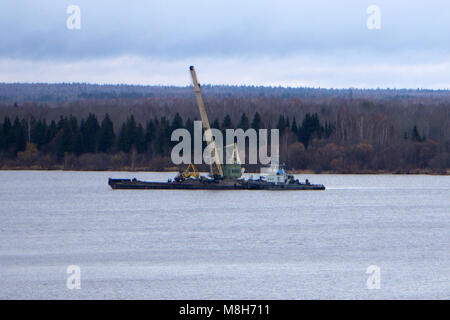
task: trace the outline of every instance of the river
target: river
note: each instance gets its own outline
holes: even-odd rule
[[[80,172],[58,171],[0,171],[0,299],[450,299],[450,176],[416,175],[299,175],[299,179],[325,184],[327,191],[247,191],[111,190],[107,184],[108,177],[123,178],[136,177],[140,179],[165,181],[175,173]],[[80,289],[69,289],[67,268],[72,264],[80,268]],[[367,289],[367,278],[377,276],[380,289]],[[366,273],[368,266],[376,266],[379,271],[376,275]]]

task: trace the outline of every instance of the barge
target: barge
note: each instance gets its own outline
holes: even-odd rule
[[[325,186],[321,184],[311,184],[306,178],[305,182],[300,182],[297,178],[295,181],[291,175],[287,175],[288,179],[285,181],[277,183],[268,181],[266,176],[255,180],[251,179],[213,179],[203,176],[199,178],[190,178],[184,179],[180,174],[174,181],[170,180],[166,182],[156,182],[142,181],[135,179],[109,179],[108,183],[112,189],[131,189],[144,190],[155,189],[178,190],[278,190],[283,191],[306,190],[325,190]]]
[[[152,189],[175,190],[282,190],[286,191],[301,190],[325,190],[325,186],[321,184],[311,184],[306,178],[305,182],[301,182],[292,175],[287,174],[285,170],[278,167],[278,153],[273,159],[277,159],[267,171],[267,175],[262,175],[257,179],[246,179],[242,178],[244,170],[241,165],[236,143],[224,147],[233,147],[232,160],[222,164],[216,148],[214,140],[211,136],[210,131],[211,130],[196,74],[193,66],[191,66],[190,71],[197,100],[198,107],[202,120],[202,124],[207,144],[213,150],[212,157],[215,161],[212,161],[210,165],[210,174],[207,176],[201,176],[193,164],[189,164],[185,172],[181,172],[175,177],[173,181],[170,179],[166,182],[158,182],[142,181],[135,179],[115,179],[109,178],[108,182],[109,186],[113,189],[151,190]]]

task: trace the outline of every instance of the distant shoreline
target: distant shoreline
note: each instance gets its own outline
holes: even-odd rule
[[[342,171],[324,171],[316,172],[312,170],[287,170],[288,173],[298,175],[304,175],[313,174],[318,175],[322,174],[327,175],[427,175],[446,176],[450,176],[450,168],[440,172],[427,169],[410,169],[412,170],[398,171],[368,170]],[[80,172],[135,172],[139,173],[146,172],[167,173],[183,171],[186,169],[184,168],[178,168],[172,167],[161,170],[157,170],[149,168],[143,168],[141,167],[137,168],[125,167],[101,170],[95,170],[87,168],[83,168],[79,169],[75,168],[68,168],[66,169],[62,166],[54,166],[51,168],[45,168],[34,166],[26,167],[22,166],[12,167],[5,167],[7,166],[0,167],[0,171],[57,171]],[[245,174],[260,174],[260,172],[245,172]],[[207,172],[200,172],[203,174],[207,174]]]

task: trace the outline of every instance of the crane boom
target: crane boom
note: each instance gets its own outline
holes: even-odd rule
[[[195,71],[194,66],[190,66],[190,71],[195,92],[198,106],[202,121],[204,132],[205,130],[205,137],[208,147],[210,144],[214,154],[214,163],[211,163],[211,174],[217,174],[223,177],[223,172],[219,156],[213,139],[212,138],[211,130],[205,107],[202,96],[199,83],[198,84],[197,76]]]

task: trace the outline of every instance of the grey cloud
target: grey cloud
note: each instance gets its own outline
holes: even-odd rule
[[[97,57],[110,57],[126,54],[172,59],[200,56],[257,56],[261,55],[281,56],[308,52],[312,53],[372,50],[374,55],[383,52],[438,50],[444,54],[449,53],[450,45],[447,40],[450,35],[450,3],[446,1],[375,1],[382,8],[382,30],[370,31],[365,26],[367,15],[365,11],[372,1],[334,1],[330,0],[306,1],[234,1],[206,1],[202,0],[184,1],[107,1],[103,0],[53,1],[48,0],[34,1],[18,1],[0,4],[0,31],[1,37],[0,56],[9,58],[74,60]],[[65,23],[67,18],[66,9],[69,4],[79,4],[82,14],[82,29],[76,31],[66,30]]]
[[[450,88],[450,46],[450,3],[446,0],[349,0],[345,1],[325,0],[304,1],[294,0],[198,0],[136,1],[124,0],[16,0],[0,2],[0,81],[55,82],[65,81],[109,83],[164,84],[186,85],[190,82],[186,74],[186,65],[197,64],[206,82],[211,83],[330,87],[407,87]],[[81,30],[74,31],[66,29],[66,8],[73,3],[81,7]],[[367,7],[373,3],[381,7],[382,29],[375,31],[366,29]]]

